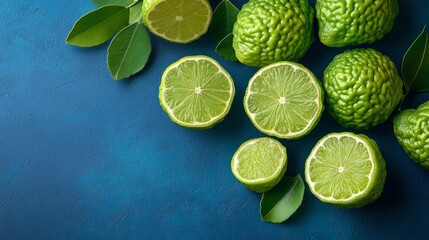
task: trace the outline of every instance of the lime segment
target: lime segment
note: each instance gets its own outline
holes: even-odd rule
[[[266,192],[276,185],[282,178],[286,170],[287,164],[287,159],[286,148],[281,143],[274,139],[267,137],[262,137],[249,140],[243,143],[234,154],[231,164],[231,169],[235,177],[249,189],[258,192]]]
[[[189,56],[181,59],[169,66],[163,73],[159,93],[159,97],[160,103],[166,113],[168,114],[172,121],[182,126],[192,128],[207,128],[211,127],[222,120],[227,114],[231,106],[235,91],[233,80],[223,67],[216,61],[206,56]]]
[[[385,163],[376,143],[367,136],[345,132],[343,133],[332,133],[327,135],[320,140],[312,150],[306,161],[305,168],[305,177],[312,193],[323,202],[346,207],[361,207],[377,199],[380,195],[383,188],[386,175]]]
[[[291,139],[302,137],[310,132],[317,124],[321,116],[323,109],[323,91],[319,82],[313,74],[306,68],[298,63],[286,62],[279,62],[267,66],[261,69],[250,79],[244,99],[244,106],[247,114],[257,129],[266,134],[280,138]]]
[[[211,19],[212,11],[211,7],[207,0],[145,0],[143,4],[143,21],[151,32],[160,37],[172,42],[183,43],[187,43],[197,39],[202,35],[207,32]]]

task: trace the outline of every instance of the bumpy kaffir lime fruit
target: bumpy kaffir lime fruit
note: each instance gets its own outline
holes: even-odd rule
[[[307,0],[251,0],[244,5],[238,15],[233,30],[233,47],[235,51],[237,59],[244,64],[251,66],[256,66],[261,67],[275,62],[284,60],[289,61],[298,61],[307,51],[314,40],[313,31],[313,21],[314,11],[309,4]]]
[[[421,105],[416,109],[407,109],[395,116],[393,124],[394,128],[394,133],[398,141],[409,157],[421,166],[429,170],[429,100]]]
[[[368,48],[366,49],[360,49],[348,50],[341,54],[337,55],[324,71],[324,76],[323,80],[326,96],[328,111],[335,120],[343,126],[355,129],[367,129],[380,124],[389,118],[390,115],[401,100],[403,96],[402,87],[402,81],[399,76],[395,65],[388,57],[373,49]]]
[[[350,45],[355,45],[374,42],[384,37],[392,28],[399,11],[397,0],[344,0],[340,1],[334,0],[317,0],[316,5],[316,15],[319,25],[319,37],[322,43],[328,46],[335,47],[340,47]]]

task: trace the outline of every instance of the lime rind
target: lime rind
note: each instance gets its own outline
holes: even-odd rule
[[[244,107],[247,114],[256,128],[267,135],[285,139],[296,139],[308,134],[317,124],[321,117],[324,107],[323,103],[324,99],[324,93],[320,83],[311,71],[302,65],[294,62],[282,61],[267,66],[262,68],[249,80],[244,99]],[[271,74],[270,71],[275,70],[283,71],[282,75],[286,72],[282,68],[290,68],[294,71],[288,75],[284,76],[280,79],[276,74]],[[299,79],[294,79],[290,75],[299,76]],[[259,104],[250,105],[257,102],[262,102],[265,104]],[[308,92],[312,92],[314,97],[308,95]],[[282,95],[289,95],[287,98]],[[302,117],[305,113],[306,117]],[[294,117],[291,117],[292,113]]]
[[[327,135],[318,141],[308,157],[305,164],[305,178],[310,190],[317,198],[323,202],[343,207],[352,208],[356,208],[364,206],[374,201],[380,197],[383,189],[386,176],[386,167],[385,162],[375,141],[365,135],[346,132],[340,133],[332,133]],[[337,179],[338,176],[330,176],[330,179],[324,179],[325,183],[329,187],[323,186],[315,186],[319,183],[314,179],[319,176],[314,176],[314,168],[315,162],[319,161],[318,171],[322,171],[320,166],[325,164],[325,168],[330,169],[334,168],[340,170],[335,163],[328,163],[320,164],[320,161],[335,161],[331,155],[325,155],[326,159],[322,160],[316,157],[325,146],[326,142],[335,139],[339,142],[342,138],[351,140],[355,142],[356,147],[365,149],[366,153],[361,153],[361,155],[366,155],[370,163],[370,171],[367,173],[361,169],[353,169],[356,171],[350,174],[355,179],[342,179],[343,183],[348,181],[347,187],[336,184],[333,180]],[[336,151],[337,153],[343,151],[343,154],[353,154],[353,149],[347,148],[348,149],[328,149],[328,151]],[[346,192],[350,196],[343,198],[335,197],[334,193],[339,190]],[[367,183],[363,188],[356,187],[356,181],[361,182],[363,177]],[[323,169],[323,174],[329,170]],[[361,165],[366,163],[356,163]],[[325,193],[320,192],[325,190]],[[331,192],[327,195],[326,192]],[[348,163],[349,165],[354,163]]]
[[[253,191],[262,193],[268,191],[272,188],[282,179],[287,167],[287,150],[281,143],[274,139],[269,137],[262,137],[248,140],[242,144],[240,146],[234,154],[231,163],[231,169],[234,176],[248,189]],[[242,161],[253,161],[246,164],[254,164],[246,169],[254,172],[253,175],[260,175],[261,172],[270,172],[270,176],[248,177],[243,177],[243,170],[239,170],[244,164],[239,163]],[[269,158],[278,164],[273,163],[269,164],[267,162]],[[258,164],[254,162],[259,162],[259,166],[254,166]],[[276,170],[272,170],[274,166]]]
[[[185,44],[198,39],[208,31],[212,16],[212,10],[211,6],[207,0],[145,0],[143,3],[143,21],[150,31],[154,34],[168,41]]]
[[[223,120],[229,112],[235,93],[235,89],[233,79],[225,69],[215,60],[206,56],[200,55],[195,56],[188,56],[180,59],[166,68],[162,76],[159,91],[159,97],[160,105],[174,123],[187,128],[207,129],[212,127]],[[194,74],[203,78],[197,79],[196,83],[197,87],[191,88],[178,88],[172,85],[181,86],[182,82],[178,82],[174,80],[170,80],[169,74],[181,67],[182,64],[190,64],[191,61],[193,66],[204,64],[209,67],[216,69],[216,72],[210,72],[210,77],[204,79],[205,69],[197,67],[198,71],[194,72],[186,67],[187,74]],[[209,89],[209,92],[215,90],[216,94],[208,93],[207,86],[213,86],[213,76],[217,76],[222,81],[228,84],[228,89]],[[211,116],[209,120],[203,121],[195,120],[195,116],[200,116],[204,114]],[[173,109],[172,98],[176,95],[176,101],[181,101]],[[183,114],[194,119],[191,121],[186,121],[182,118]],[[183,79],[189,84],[194,84],[191,79]],[[184,73],[174,72],[174,77]],[[203,93],[197,94],[198,87]],[[181,107],[182,112],[176,111]],[[211,103],[207,103],[207,99],[211,100]],[[215,111],[221,109],[221,112]],[[225,95],[220,97],[219,94]],[[175,94],[179,92],[180,94]],[[186,93],[187,95],[183,97]]]

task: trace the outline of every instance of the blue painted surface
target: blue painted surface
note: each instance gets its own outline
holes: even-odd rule
[[[260,195],[246,190],[230,173],[230,159],[239,145],[246,140],[263,135],[254,128],[241,107],[247,81],[257,69],[224,60],[214,53],[215,43],[208,34],[195,42],[185,45],[169,43],[153,36],[153,51],[146,69],[131,79],[118,82],[111,79],[106,63],[106,44],[90,49],[81,49],[64,44],[64,40],[75,20],[85,13],[95,8],[89,0],[52,1],[44,0],[27,1],[21,0],[11,1],[1,0],[0,5],[0,239],[254,239],[407,239],[426,239],[429,234],[429,171],[420,168],[409,159],[393,137],[391,119],[378,127],[363,132],[377,141],[386,160],[388,173],[384,192],[378,201],[361,209],[348,210],[320,203],[307,189],[302,206],[289,221],[278,225],[261,222],[259,214]],[[216,59],[231,73],[236,85],[236,96],[230,113],[224,121],[212,129],[201,131],[185,129],[173,124],[159,106],[157,97],[161,74],[169,64],[184,56],[204,53]],[[421,0],[403,1],[399,3],[401,11],[393,30],[381,41],[371,46],[388,55],[399,66],[405,51],[425,24],[429,24],[429,2]],[[303,174],[304,161],[317,140],[329,132],[344,130],[325,112],[318,127],[309,135],[299,140],[281,142],[288,148],[289,160],[287,175]],[[317,39],[302,62],[321,79],[323,70],[335,54],[342,52],[345,48],[335,49],[323,47]],[[429,94],[415,94],[406,103],[406,107],[414,107],[429,99]],[[245,0],[232,0],[237,6],[241,6]],[[220,1],[210,1],[214,7]]]

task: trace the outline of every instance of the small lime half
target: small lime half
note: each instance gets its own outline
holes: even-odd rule
[[[258,192],[266,192],[272,188],[282,179],[287,167],[287,155],[286,148],[279,142],[272,138],[264,137],[248,140],[242,144],[235,153],[231,162],[231,169],[234,176],[250,190]]]

